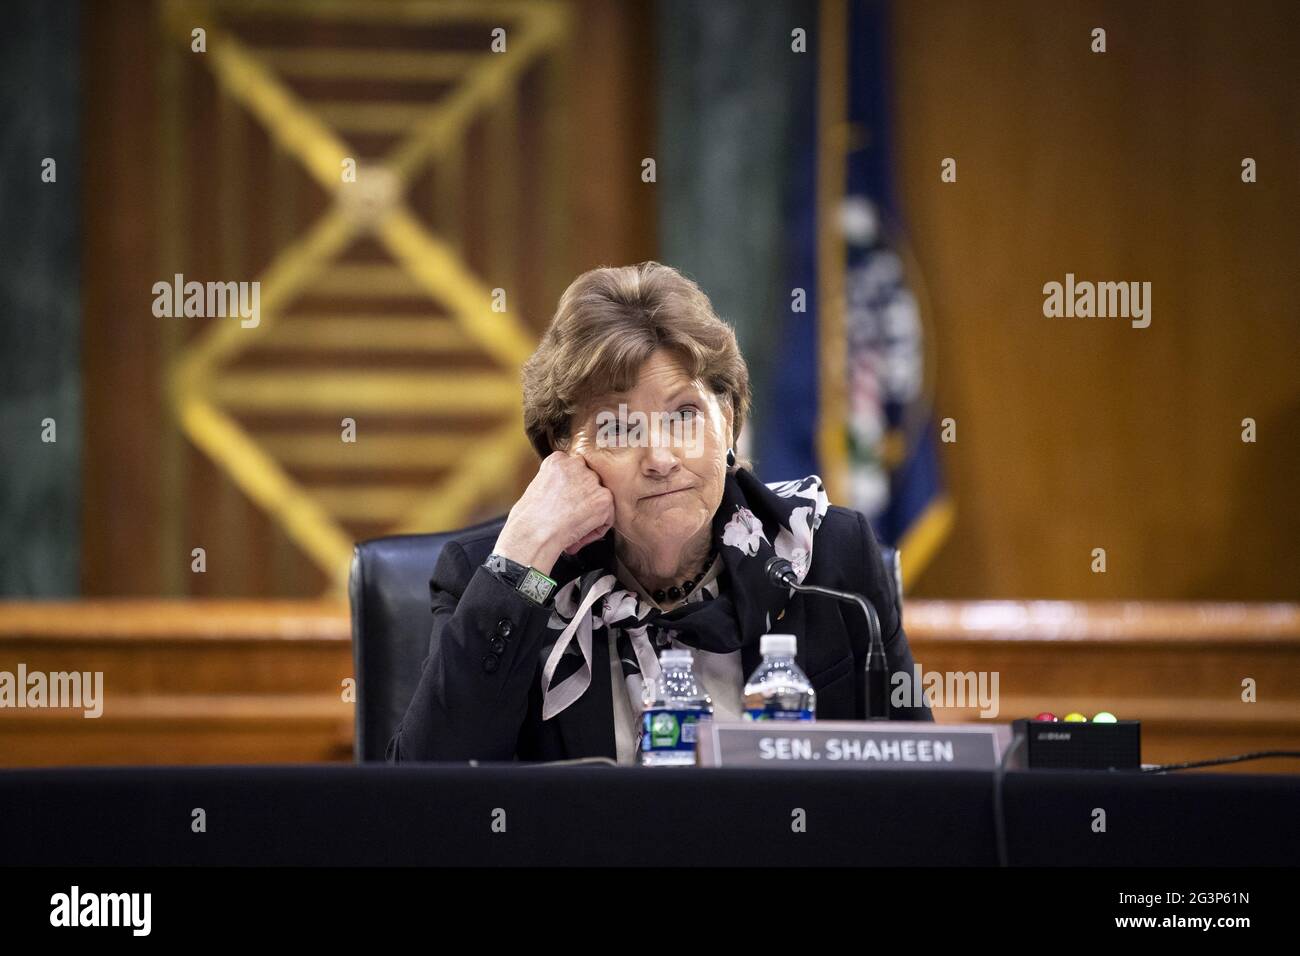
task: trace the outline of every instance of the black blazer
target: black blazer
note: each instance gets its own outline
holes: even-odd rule
[[[592,682],[581,697],[550,721],[541,720],[541,648],[551,610],[540,608],[482,567],[504,525],[503,521],[455,538],[444,544],[430,583],[434,618],[430,646],[414,696],[386,751],[388,761],[555,760],[594,756],[616,757],[608,641],[593,640]],[[773,631],[798,636],[797,661],[816,691],[816,717],[825,721],[865,718],[863,680],[868,634],[860,609],[828,598],[795,594]],[[913,672],[913,660],[874,534],[860,512],[831,505],[817,531],[812,565],[804,582],[860,592],[873,602],[879,613],[890,673]],[[587,568],[585,548],[575,556],[561,555],[551,576],[563,584]],[[761,661],[756,641],[741,649],[743,673],[748,677]],[[934,720],[928,706],[893,710],[893,719]]]

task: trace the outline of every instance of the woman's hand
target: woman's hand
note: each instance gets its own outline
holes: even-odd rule
[[[548,575],[562,552],[573,554],[588,544],[603,537],[614,523],[615,512],[613,494],[601,484],[598,476],[580,455],[556,451],[543,460],[537,474],[511,510],[496,543],[495,552]]]

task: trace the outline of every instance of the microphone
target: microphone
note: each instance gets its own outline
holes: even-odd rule
[[[866,718],[870,720],[890,720],[887,660],[885,654],[878,615],[872,603],[859,594],[813,585],[800,584],[789,560],[775,555],[766,562],[765,573],[767,580],[776,587],[790,587],[797,592],[831,597],[844,602],[857,604],[862,610],[867,621],[869,636],[869,647],[865,672],[865,688]]]

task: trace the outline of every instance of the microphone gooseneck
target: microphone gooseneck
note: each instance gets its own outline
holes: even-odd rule
[[[765,564],[765,574],[769,582],[778,587],[788,587],[800,593],[816,594],[859,605],[868,624],[869,644],[865,673],[865,713],[868,720],[890,719],[888,671],[878,614],[872,603],[860,594],[814,585],[806,585],[799,583],[790,560],[775,555]]]

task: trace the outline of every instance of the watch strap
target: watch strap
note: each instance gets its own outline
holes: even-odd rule
[[[539,606],[545,606],[557,586],[557,582],[534,568],[520,564],[502,555],[493,553],[484,561],[484,566],[505,583]]]

